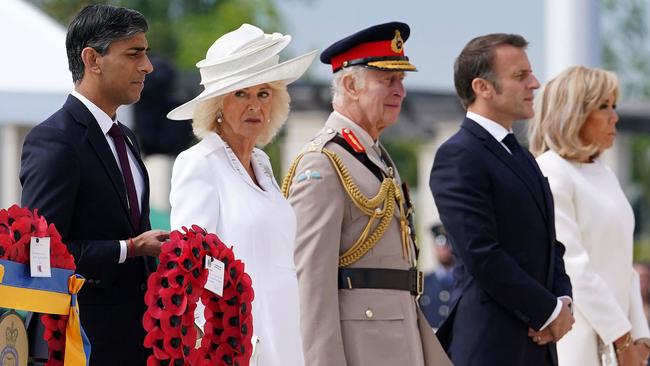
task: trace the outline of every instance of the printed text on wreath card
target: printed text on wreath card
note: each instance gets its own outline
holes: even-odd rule
[[[50,254],[50,237],[44,237],[40,238],[36,237],[32,237],[30,243],[30,268],[32,277],[51,277]]]
[[[216,259],[206,255],[205,259],[206,267],[208,270],[209,274],[205,285],[205,289],[209,290],[219,296],[223,296],[224,278],[224,263]]]

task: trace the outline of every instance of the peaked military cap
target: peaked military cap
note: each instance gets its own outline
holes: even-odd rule
[[[399,22],[391,22],[373,26],[358,32],[336,42],[323,51],[320,57],[321,62],[331,65],[334,73],[343,68],[356,65],[383,71],[417,71],[416,67],[410,63],[408,58],[404,54],[404,44],[410,34],[410,29],[407,24]]]

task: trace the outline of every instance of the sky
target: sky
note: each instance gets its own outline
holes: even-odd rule
[[[408,88],[437,91],[453,91],[453,63],[456,56],[468,41],[478,35],[498,32],[522,34],[530,43],[528,53],[534,72],[539,76],[544,75],[543,40],[543,20],[544,0],[405,0],[275,0],[286,29],[293,38],[288,50],[293,56],[315,49],[322,50],[334,42],[369,26],[392,21],[400,21],[409,24],[412,34],[405,44],[405,53],[419,71],[408,75],[406,83]],[[332,69],[316,60],[309,72],[317,79],[329,80]]]

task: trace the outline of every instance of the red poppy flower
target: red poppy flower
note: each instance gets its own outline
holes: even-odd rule
[[[165,309],[159,306],[158,302],[158,298],[152,305],[148,306],[146,311],[150,313],[151,317],[159,320],[163,317],[165,313]],[[161,305],[162,304],[162,300],[160,300]]]
[[[252,280],[248,274],[244,273],[240,278],[235,284],[235,289],[240,295],[240,303],[251,302],[254,298],[254,290],[252,286]]]
[[[167,334],[180,332],[181,318],[179,315],[175,315],[165,310],[160,318],[160,326],[163,331]]]
[[[0,234],[0,259],[4,259],[8,258],[9,252],[10,249],[12,245],[12,241],[11,238],[8,233],[6,234]]]
[[[48,224],[44,217],[40,216],[37,216],[37,211],[35,211],[32,224],[34,228],[34,234],[41,237],[43,236],[47,236]]]
[[[193,224],[191,227],[191,230],[186,230],[186,231],[195,233],[199,233],[203,235],[207,235],[205,234],[207,233],[205,229],[197,225]]]
[[[229,364],[233,364],[234,359],[235,355],[233,349],[226,343],[221,343],[211,356],[212,360],[216,360],[218,364],[222,364],[224,365]]]
[[[146,312],[143,316],[143,318],[142,323],[145,330],[150,331],[156,327],[158,327],[159,321],[159,319],[157,319],[152,316],[150,312]]]
[[[168,351],[166,346],[164,345],[164,341],[165,340],[161,339],[154,344],[152,348],[154,357],[159,360],[167,360],[171,357]]]
[[[32,213],[31,212],[28,208],[23,208],[19,206],[14,204],[7,210],[8,212],[9,217],[14,219],[15,220],[16,220],[23,217],[31,217]]]
[[[27,246],[23,245],[14,244],[10,249],[8,257],[9,260],[14,261],[20,263],[28,263],[29,257],[29,249]]]
[[[57,319],[52,316],[48,314],[43,314],[41,317],[41,321],[43,324],[45,328],[43,336],[44,340],[48,340],[54,337],[54,333],[58,331],[58,319]]]
[[[169,287],[173,288],[177,288],[184,287],[186,279],[186,277],[189,277],[188,273],[179,267],[177,266],[167,271],[164,277],[168,280]]]
[[[49,236],[50,237],[52,241],[54,241],[58,243],[62,243],[62,238],[60,234],[56,228],[54,224],[49,224],[48,228],[47,229],[47,236]]]
[[[199,366],[210,365],[206,350],[202,348],[200,348],[193,351],[186,359],[189,363],[191,365],[195,366]]]
[[[173,358],[183,358],[182,347],[182,342],[179,334],[165,333],[163,337],[163,342],[166,352]]]
[[[156,346],[156,342],[163,339],[164,333],[161,328],[157,326],[154,326],[148,329],[147,328],[147,333],[146,335],[143,343],[145,347],[152,348]]]
[[[14,232],[14,236],[16,235],[15,233],[18,232],[21,236],[24,235],[30,234],[32,231],[32,222],[31,217],[28,217],[24,216],[19,218],[15,219],[10,228]]]
[[[180,332],[182,343],[185,345],[192,345],[196,343],[197,335],[197,330],[192,321],[192,323],[187,325],[182,325],[181,328],[181,334]],[[193,316],[191,318],[193,321]]]
[[[253,333],[253,320],[252,315],[249,314],[248,316],[241,318],[240,319],[240,330],[243,336],[249,340],[249,343],[252,337]]]
[[[176,230],[170,234],[170,240],[162,246],[161,251],[161,255],[168,255],[176,257],[181,254],[178,252],[182,250],[183,242],[182,236]]]
[[[8,211],[5,209],[1,209],[0,212],[0,225],[4,225],[9,226],[8,224],[9,216]]]
[[[154,272],[148,277],[147,282],[147,288],[154,291],[147,291],[144,298],[146,306],[152,306],[152,304],[155,304],[158,297],[158,293],[161,287],[160,280],[161,276],[158,272]]]
[[[220,252],[216,257],[226,265],[231,263],[235,260],[234,253],[231,249],[225,247],[225,244],[224,247],[225,249]]]
[[[147,363],[146,366],[160,366],[160,361],[154,355],[150,355],[147,359]]]
[[[164,288],[160,290],[160,294],[163,304],[164,308],[166,312],[175,315],[183,315],[187,306],[187,297],[184,292],[182,288],[170,288]]]

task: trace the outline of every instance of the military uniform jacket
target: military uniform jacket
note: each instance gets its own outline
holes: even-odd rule
[[[381,183],[370,170],[340,145],[330,140],[345,128],[351,130],[364,148],[369,159],[388,175],[388,169],[372,139],[357,125],[337,112],[333,112],[320,132],[305,148],[304,155],[298,164],[289,192],[289,201],[294,208],[297,218],[297,235],[294,257],[298,275],[303,346],[306,364],[312,366],[377,365],[433,365],[436,351],[445,358],[442,348],[429,349],[439,345],[432,331],[417,306],[415,297],[408,291],[381,289],[338,289],[338,257],[358,239],[368,222],[369,217],[356,207],[346,192],[332,163],[320,150],[325,147],[340,157],[360,191],[367,197],[376,196]],[[407,270],[413,266],[413,259],[404,258],[398,208],[393,219],[382,237],[371,250],[347,268],[382,268]],[[409,243],[412,257],[415,250],[413,243]]]

